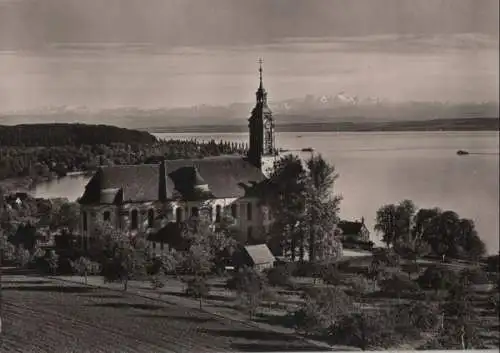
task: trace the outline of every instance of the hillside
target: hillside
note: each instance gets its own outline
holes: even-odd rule
[[[114,143],[134,144],[151,143],[156,142],[156,138],[147,132],[127,129],[114,126],[100,125],[70,124],[31,124],[8,126],[4,126],[0,125],[0,146],[69,146],[92,145],[108,145]]]
[[[295,123],[280,123],[278,119],[276,130],[279,132],[312,132],[327,131],[350,132],[389,131],[497,131],[499,128],[499,118],[458,118],[456,119],[438,119],[413,121],[383,122],[375,122],[359,121],[355,122],[345,121],[341,122]],[[156,133],[175,133],[181,131],[185,133],[191,133],[202,132],[206,133],[241,132],[247,132],[247,126],[223,125],[196,125],[198,126],[182,126],[150,128],[145,130]]]

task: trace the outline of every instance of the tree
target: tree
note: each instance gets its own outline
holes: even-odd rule
[[[57,209],[53,211],[52,219],[50,225],[52,229],[67,229],[71,233],[78,229],[80,221],[80,211],[79,204],[75,202],[68,202],[63,204]]]
[[[7,240],[7,236],[0,234],[0,251],[2,252],[2,256],[0,265],[2,265],[6,262],[14,262],[16,257],[16,247],[11,243]]]
[[[448,297],[441,307],[445,317],[445,324],[444,329],[441,334],[441,340],[446,342],[446,347],[459,347],[462,349],[468,349],[477,348],[480,343],[477,330],[474,323],[477,319],[477,315],[474,309],[474,304],[472,300],[470,287],[465,282],[460,282],[451,286]]]
[[[253,269],[248,267],[243,267],[230,279],[228,281],[226,288],[236,290],[241,301],[243,308],[245,308],[251,320],[254,316],[256,311],[266,296],[268,291],[267,283],[262,275]]]
[[[23,245],[19,245],[16,249],[15,253],[14,254],[14,261],[19,267],[24,268],[29,264],[31,257],[29,250],[25,249]]]
[[[303,306],[295,312],[294,316],[297,330],[313,334],[323,333],[326,330],[334,325],[355,309],[353,298],[346,294],[346,292],[337,287],[327,287],[308,292],[305,297]]]
[[[99,274],[101,270],[101,266],[99,263],[92,261],[86,257],[81,256],[75,261],[70,261],[70,264],[74,272],[79,275],[84,277],[84,281],[87,286],[88,283],[88,275],[90,274],[92,275]]]
[[[480,239],[477,234],[473,220],[464,219],[460,218],[458,214],[452,211],[445,211],[439,212],[429,221],[426,229],[423,233],[423,239],[428,242],[433,252],[437,255],[441,256],[444,262],[446,256],[451,257],[457,257],[463,255],[473,259],[477,259],[484,254],[484,244]]]
[[[47,252],[45,260],[46,260],[48,266],[50,271],[53,275],[56,274],[59,264],[59,256],[56,252],[55,250],[51,250]]]
[[[208,296],[210,289],[205,277],[199,276],[198,275],[193,278],[188,280],[187,283],[186,294],[199,299],[199,303],[200,311],[202,308],[202,299]]]
[[[339,344],[352,345],[359,348],[364,351],[368,349],[376,349],[380,347],[387,348],[393,344],[396,339],[394,336],[394,328],[395,324],[394,319],[385,309],[378,311],[356,311],[344,316],[340,320],[330,327],[329,332],[329,338],[334,342]]]
[[[411,233],[412,221],[415,216],[416,210],[415,204],[410,200],[402,200],[398,205],[391,204],[382,206],[377,212],[376,217],[376,223],[374,228],[378,232],[382,233],[382,240],[388,247],[403,237],[409,237]]]
[[[309,234],[308,245],[309,243],[309,261],[314,262],[319,254],[321,260],[331,255],[338,257],[338,246],[339,242],[335,240],[335,229],[339,221],[338,214],[340,201],[343,199],[339,196],[333,196],[333,186],[339,175],[335,172],[335,168],[327,163],[320,154],[312,157],[306,162],[307,168],[306,191],[305,193],[306,199],[305,203],[306,207],[306,228]]]
[[[293,262],[299,254],[300,260],[304,260],[306,249],[308,249],[310,262],[316,261],[318,253],[322,251],[322,256],[326,257],[332,241],[335,236],[335,226],[338,222],[338,208],[341,198],[332,194],[334,183],[338,176],[333,166],[329,165],[320,155],[315,156],[306,161],[306,169],[299,157],[288,155],[274,162],[268,181],[259,187],[261,197],[270,208],[274,221],[269,242],[277,245],[281,251],[290,256]]]
[[[100,236],[101,238],[98,244],[103,247],[100,249],[101,257],[103,260],[103,275],[105,280],[110,282],[117,281],[122,283],[126,292],[128,285],[128,281],[135,276],[146,275],[146,254],[145,239],[144,235],[140,233],[133,235],[121,232],[111,227],[104,227]]]
[[[301,223],[304,219],[305,204],[306,200],[307,174],[300,159],[296,156],[290,154],[282,157],[274,162],[268,180],[259,187],[260,197],[270,208],[274,222],[273,222],[271,231],[272,241],[278,243],[285,254],[289,252],[291,260],[295,261],[296,255],[296,251],[299,240],[304,238],[303,228]]]

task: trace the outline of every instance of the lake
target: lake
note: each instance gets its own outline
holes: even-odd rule
[[[341,217],[347,219],[358,219],[364,217],[368,227],[373,228],[376,210],[383,204],[394,203],[404,199],[411,199],[420,207],[437,207],[456,211],[461,217],[474,219],[479,234],[486,244],[489,253],[497,253],[499,246],[499,138],[497,132],[371,132],[353,133],[318,132],[314,133],[279,133],[277,137],[278,148],[297,149],[312,147],[328,161],[333,164],[340,176],[335,185],[335,193],[343,196],[341,207]],[[73,201],[82,194],[84,186],[88,178],[83,176],[71,176],[37,186],[34,192],[36,197],[67,197]],[[154,134],[162,138],[190,139],[195,138],[199,140],[220,139],[232,142],[247,142],[247,134],[234,133],[220,134]],[[459,156],[455,153],[460,149],[466,150],[472,153],[466,156]],[[310,153],[298,153],[308,158]],[[376,235],[372,233],[373,240],[377,241]]]

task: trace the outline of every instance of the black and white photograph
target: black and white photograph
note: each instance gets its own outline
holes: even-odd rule
[[[0,0],[0,353],[278,352],[500,350],[499,299],[500,138],[499,133],[499,0]]]

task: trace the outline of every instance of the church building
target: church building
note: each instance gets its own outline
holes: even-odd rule
[[[270,225],[271,217],[269,212],[251,192],[252,187],[266,180],[265,171],[276,154],[274,119],[267,103],[267,93],[263,86],[262,77],[262,63],[259,64],[260,81],[256,96],[256,104],[249,119],[249,148],[247,156],[230,155],[195,159],[165,160],[158,164],[101,166],[89,181],[79,202],[81,206],[81,233],[84,239],[91,239],[98,223],[109,222],[112,226],[127,232],[146,232],[152,234],[160,232],[191,217],[198,217],[201,209],[209,211],[211,220],[215,223],[220,221],[224,211],[231,215],[239,231],[242,241],[246,243],[259,243]]]

